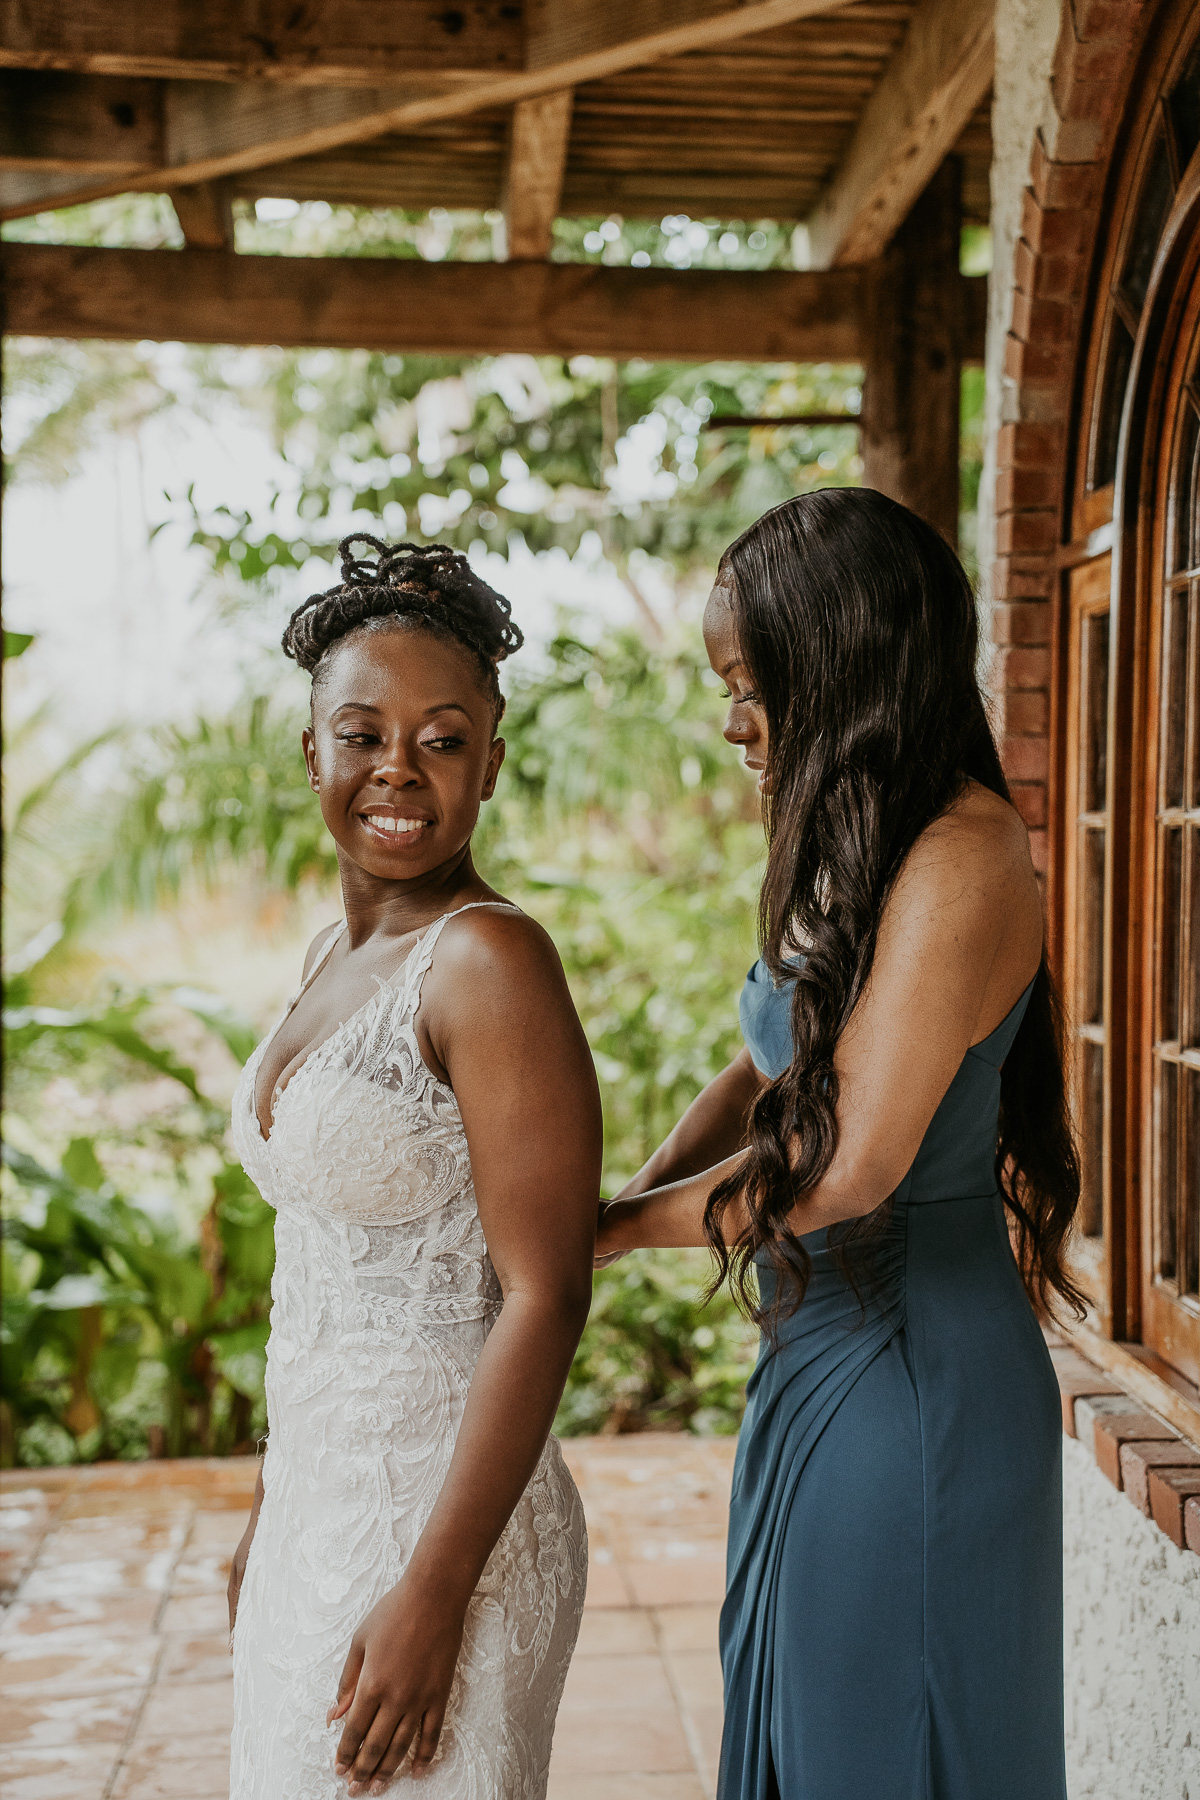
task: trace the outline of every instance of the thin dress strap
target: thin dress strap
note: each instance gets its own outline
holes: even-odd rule
[[[398,973],[402,978],[404,987],[408,993],[413,1015],[417,1012],[424,978],[431,964],[434,950],[443,929],[450,920],[467,911],[487,907],[502,908],[506,910],[521,911],[513,903],[506,901],[483,901],[470,903],[444,914],[430,925]]]

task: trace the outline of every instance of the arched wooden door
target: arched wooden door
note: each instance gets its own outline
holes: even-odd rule
[[[1166,1361],[1200,1383],[1200,228],[1200,154],[1179,202],[1193,214],[1173,265],[1166,265],[1160,310],[1166,332],[1157,359],[1161,370],[1160,427],[1146,447],[1153,470],[1153,524],[1148,536],[1146,695],[1143,708],[1147,752],[1141,804],[1144,883],[1142,907],[1146,928],[1141,935],[1142,1190],[1148,1200],[1142,1219],[1143,1318],[1145,1333]]]
[[[1200,15],[1194,0],[1160,0],[1148,18],[1114,144],[1101,218],[1076,402],[1058,661],[1055,871],[1064,990],[1071,1038],[1073,1102],[1083,1155],[1084,1197],[1076,1262],[1102,1333],[1138,1346],[1139,1357],[1200,1389]]]

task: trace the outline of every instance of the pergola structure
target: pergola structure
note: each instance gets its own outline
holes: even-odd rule
[[[0,253],[5,330],[33,335],[343,346],[469,354],[510,350],[648,358],[858,361],[866,371],[861,429],[866,481],[912,504],[953,538],[957,523],[960,365],[982,357],[987,282],[959,274],[960,224],[987,219],[994,6],[986,0],[465,0],[71,0],[0,0],[0,219],[11,219],[135,189],[169,193],[188,246],[183,251],[103,249],[7,242]],[[231,200],[268,195],[400,208],[501,208],[508,256],[492,264],[237,255],[233,247]],[[561,215],[665,215],[796,221],[807,267],[784,273],[641,270],[549,261],[553,220]]]

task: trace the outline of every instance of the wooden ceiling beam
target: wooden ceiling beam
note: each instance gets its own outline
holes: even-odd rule
[[[446,73],[464,76],[519,70],[525,65],[521,11],[507,0],[476,0],[454,8],[429,0],[304,0],[145,0],[0,0],[0,67],[88,74],[339,86],[375,86],[415,75]]]
[[[467,115],[484,107],[508,106],[652,62],[835,10],[849,0],[626,0],[595,0],[586,6],[555,4],[528,38],[537,66],[484,72],[447,67],[419,76],[407,67],[405,84],[388,87],[323,87],[299,82],[171,80],[164,95],[164,157],[162,166],[106,183],[90,177],[65,199],[15,198],[9,185],[0,179],[0,219],[119,191],[167,189],[206,181]],[[31,66],[44,19],[62,41],[69,33],[73,9],[36,0],[0,0],[0,38],[9,67]],[[176,21],[186,9],[167,0],[132,0],[120,9],[92,0],[83,7],[95,36],[101,11],[114,38],[125,32],[135,42],[143,26],[152,36],[156,11]],[[404,0],[403,11],[407,17],[416,0]]]
[[[407,353],[466,355],[512,352],[692,360],[863,362],[868,271],[850,269],[808,273],[637,270],[534,262],[438,264],[387,258],[289,258],[241,255],[219,250],[143,251],[9,242],[0,245],[0,296],[8,332],[30,336],[360,348]],[[982,357],[985,279],[963,277],[964,355]]]
[[[922,0],[905,36],[862,111],[841,163],[807,220],[812,269],[868,262],[880,255],[963,132],[991,85],[994,63],[994,0]]]
[[[162,85],[154,80],[120,78],[103,82],[72,75],[46,75],[0,70],[0,168],[39,174],[76,173],[82,169],[122,175],[160,166],[163,160]]]
[[[553,224],[560,210],[568,148],[574,92],[568,88],[517,103],[512,110],[501,201],[505,222],[507,254],[511,260],[545,259],[550,252]]]
[[[501,0],[479,0],[458,10],[424,0],[313,0],[301,7],[284,0],[129,0],[119,7],[102,0],[0,0],[0,67],[96,74],[329,86],[379,86],[429,75],[488,85],[509,75],[516,83],[503,94],[506,103],[564,85],[601,79],[648,62],[716,46],[810,17],[835,13],[849,0],[587,0],[587,4],[527,0],[524,9]]]

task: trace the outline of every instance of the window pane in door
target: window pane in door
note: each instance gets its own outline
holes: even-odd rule
[[[1200,809],[1200,580],[1192,584],[1190,599],[1190,634],[1188,686],[1189,690],[1187,704],[1190,721],[1190,743],[1189,768],[1185,803],[1192,811]],[[1200,556],[1200,531],[1197,535],[1197,555]]]
[[[1193,1296],[1200,1296],[1200,1071],[1185,1067],[1181,1072],[1184,1091],[1183,1118],[1183,1167],[1180,1198],[1180,1232],[1182,1236],[1179,1285],[1182,1291]]]
[[[1200,826],[1193,824],[1184,828],[1184,899],[1187,952],[1181,972],[1181,1016],[1180,1037],[1185,1048],[1200,1049]],[[1200,1135],[1192,1139],[1197,1176],[1200,1180]]]
[[[1080,867],[1079,941],[1076,960],[1078,988],[1075,998],[1075,1017],[1078,1024],[1103,1024],[1103,1000],[1104,886],[1105,836],[1104,830],[1085,826],[1081,828]]]
[[[1200,519],[1196,516],[1200,503],[1200,420],[1195,409],[1189,405],[1184,411],[1176,471],[1174,502],[1174,553],[1171,566],[1178,571],[1195,568],[1200,561]]]
[[[1085,690],[1083,697],[1083,804],[1086,812],[1103,812],[1107,799],[1107,761],[1109,662],[1109,613],[1097,612],[1086,616],[1082,623]]]
[[[1134,214],[1134,220],[1121,283],[1122,290],[1139,312],[1145,300],[1158,244],[1174,198],[1174,188],[1165,132],[1158,137]]]
[[[1133,339],[1120,317],[1113,312],[1109,326],[1109,336],[1097,417],[1091,483],[1092,488],[1101,488],[1112,482],[1115,477],[1118,443],[1125,393],[1133,356]]]
[[[1170,1042],[1178,1041],[1180,1033],[1180,998],[1183,848],[1183,831],[1181,827],[1163,828],[1160,841],[1162,876],[1160,922],[1160,968],[1158,1038]]]
[[[1154,1191],[1158,1246],[1158,1270],[1163,1279],[1175,1280],[1177,1270],[1178,1078],[1180,1068],[1173,1062],[1156,1059],[1154,1120],[1155,1144]]]
[[[1164,597],[1164,607],[1161,690],[1162,694],[1160,782],[1160,805],[1164,808],[1182,807],[1184,796],[1184,763],[1186,740],[1188,602],[1187,589],[1168,589]]]
[[[1078,1123],[1081,1171],[1081,1197],[1079,1213],[1079,1229],[1086,1238],[1100,1236],[1103,1226],[1103,1189],[1102,1182],[1104,1050],[1102,1044],[1086,1039],[1078,1039],[1077,1050],[1081,1065],[1078,1087],[1080,1114]]]
[[[1177,142],[1179,167],[1184,169],[1200,143],[1200,43],[1194,49],[1168,99],[1168,105]]]

